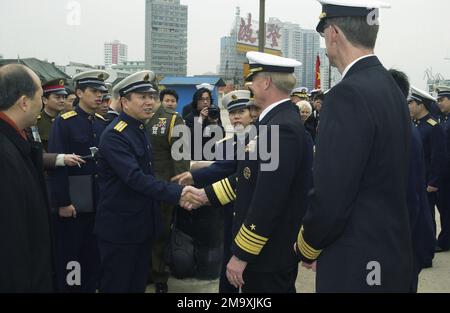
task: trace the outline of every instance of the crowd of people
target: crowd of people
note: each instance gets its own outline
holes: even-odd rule
[[[167,253],[173,230],[183,224],[183,216],[194,221],[189,234],[196,237],[199,251],[220,245],[220,257],[213,260],[220,276],[219,293],[294,293],[299,264],[316,272],[316,292],[417,292],[419,275],[422,269],[432,267],[434,254],[450,250],[450,87],[438,86],[436,99],[430,93],[411,86],[404,72],[385,69],[374,52],[379,26],[367,23],[367,16],[381,7],[376,1],[356,6],[352,3],[321,0],[322,12],[317,31],[324,37],[330,61],[342,74],[342,81],[329,91],[298,89],[294,69],[302,64],[295,60],[257,52],[247,52],[249,67],[245,88],[223,95],[222,106],[228,111],[229,123],[214,104],[213,86],[201,83],[181,114],[177,113],[179,98],[177,91],[158,87],[155,73],[149,70],[134,73],[112,87],[107,85],[108,73],[100,70],[80,73],[73,77],[74,88],[67,88],[67,82],[60,78],[44,82],[29,68],[15,64],[0,66],[0,198],[2,202],[0,212],[0,292],[142,293],[152,281],[156,293],[168,293],[169,264]],[[436,235],[435,208],[439,209],[441,232]],[[231,124],[232,132],[226,132],[224,124]]]

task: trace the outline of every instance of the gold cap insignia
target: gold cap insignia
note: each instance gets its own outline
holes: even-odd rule
[[[245,167],[247,168],[244,168],[243,173],[245,179],[249,180],[251,177],[251,171],[249,167]]]
[[[237,100],[238,98],[238,96],[234,94],[231,96],[232,100]]]
[[[64,80],[60,80],[59,83],[60,86],[64,86]]]
[[[326,12],[322,12],[319,17],[320,20],[321,18],[321,20],[327,17],[327,13]]]
[[[144,81],[148,82],[150,78],[150,75],[148,74],[146,74],[143,79],[143,81]]]

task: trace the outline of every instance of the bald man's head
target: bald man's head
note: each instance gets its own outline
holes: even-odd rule
[[[39,77],[30,69],[28,67],[18,64],[11,64],[0,67],[0,111],[5,111],[12,107],[20,98],[24,96],[30,99],[34,98],[37,92],[41,89],[41,85]]]

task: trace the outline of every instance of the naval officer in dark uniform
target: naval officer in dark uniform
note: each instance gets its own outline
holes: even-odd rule
[[[421,137],[419,131],[411,120],[411,153],[410,155],[407,200],[407,204],[410,218],[410,224],[414,257],[414,267],[410,292],[416,293],[417,291],[419,277],[421,270],[432,266],[432,260],[434,256],[435,244],[435,238],[431,213],[428,202],[427,193],[424,187],[426,184],[423,147]],[[404,73],[397,70],[391,69],[389,71],[393,77],[406,99],[409,95],[410,89],[409,79]]]
[[[435,99],[428,93],[415,87],[411,87],[411,91],[408,101],[411,116],[421,135],[424,152],[427,183],[425,187],[428,194],[429,206],[431,210],[434,228],[436,233],[435,212],[435,206],[440,210],[440,205],[438,201],[440,192],[441,184],[445,174],[446,151],[444,130],[437,120],[431,114],[431,104],[435,103]]]
[[[148,137],[146,133],[145,121],[151,117],[156,95],[155,91],[150,81],[151,71],[141,71],[130,76],[114,87],[114,91],[119,94],[123,112],[106,129],[101,139],[99,151],[99,183],[101,196],[97,212],[95,232],[99,239],[102,272],[100,291],[107,293],[124,292],[141,293],[145,292],[151,254],[150,248],[152,239],[156,237],[161,227],[161,217],[159,201],[163,201],[171,204],[179,204],[189,209],[190,203],[195,203],[195,197],[188,192],[196,189],[192,187],[182,187],[178,185],[156,180],[154,175],[153,160],[153,151]]]
[[[446,150],[444,172],[441,183],[441,190],[439,193],[439,203],[441,226],[441,231],[438,237],[438,241],[436,249],[436,252],[450,251],[450,119],[450,86],[437,86],[438,97],[438,104],[443,115],[441,120],[441,124],[445,134],[445,146]]]
[[[295,248],[305,267],[317,269],[316,292],[409,292],[412,274],[412,250],[408,211],[406,199],[411,126],[405,99],[392,77],[373,53],[379,27],[377,21],[369,19],[377,16],[381,4],[373,1],[352,2],[344,1],[318,0],[323,5],[317,30],[325,39],[330,62],[344,75],[342,81],[330,90],[325,99],[319,124],[314,165],[314,189],[311,200],[311,206],[305,215]]]
[[[298,61],[256,52],[248,52],[247,57],[250,64],[250,73],[246,79],[253,82],[249,87],[253,93],[255,103],[262,111],[258,121],[258,136],[246,146],[245,160],[238,161],[236,197],[233,193],[229,184],[220,182],[204,189],[211,204],[216,196],[222,205],[232,198],[236,199],[234,207],[232,256],[227,265],[227,278],[233,286],[242,288],[244,293],[294,293],[298,269],[297,258],[292,248],[306,208],[305,190],[307,186],[307,172],[313,167],[308,162],[308,148],[305,131],[299,115],[298,109],[291,101],[289,97],[296,82],[293,72],[295,67],[301,65]],[[264,157],[263,147],[270,147],[271,157]]]
[[[97,241],[93,233],[96,206],[98,202],[97,163],[93,155],[99,144],[100,137],[106,125],[103,117],[95,112],[102,101],[102,96],[107,90],[104,81],[109,75],[103,71],[91,71],[77,74],[73,79],[76,86],[76,92],[79,102],[75,109],[60,116],[54,121],[49,142],[49,153],[76,154],[85,157],[86,164],[69,168],[59,167],[55,170],[50,172],[49,183],[52,207],[56,210],[56,225],[55,225],[58,289],[63,292],[95,292],[98,286],[99,270],[99,261]]]

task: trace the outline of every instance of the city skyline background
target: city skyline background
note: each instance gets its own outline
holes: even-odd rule
[[[26,0],[2,1],[0,5],[0,53],[4,58],[33,57],[64,65],[72,61],[95,65],[104,64],[104,42],[119,40],[128,46],[128,59],[135,61],[145,60],[145,0],[112,1],[100,0],[78,0],[80,10],[80,25],[68,25],[67,18],[71,11],[67,5],[73,1],[53,0],[30,1]],[[391,0],[392,9],[382,10],[380,15],[381,27],[376,52],[386,67],[394,67],[407,73],[410,77],[412,83],[420,88],[425,88],[426,84],[425,70],[432,69],[434,74],[440,73],[446,79],[450,79],[450,49],[448,13],[450,9],[450,2],[443,0],[429,2],[418,0]],[[181,5],[188,5],[188,48],[187,75],[219,72],[221,38],[229,34],[234,22],[236,7],[239,6],[243,16],[250,12],[257,18],[259,7],[259,0],[201,0],[181,0]],[[320,11],[320,4],[314,0],[299,1],[295,0],[266,0],[266,22],[272,16],[284,22],[298,24],[305,29],[315,29]]]

